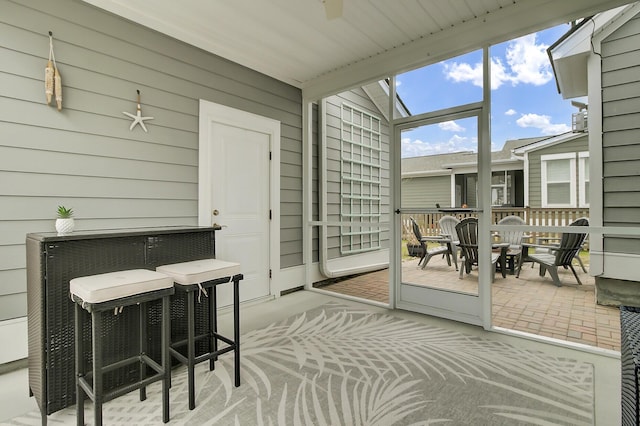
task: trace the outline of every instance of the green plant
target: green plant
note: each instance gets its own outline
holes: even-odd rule
[[[73,215],[73,209],[71,208],[67,208],[63,206],[58,206],[57,211],[57,217],[62,219],[71,218]]]

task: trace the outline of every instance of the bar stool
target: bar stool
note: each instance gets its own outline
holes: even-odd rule
[[[94,424],[98,426],[102,424],[102,404],[135,389],[140,389],[140,401],[146,400],[146,386],[157,381],[162,381],[163,414],[163,423],[169,422],[169,402],[170,360],[168,351],[170,335],[170,296],[175,292],[172,279],[160,273],[143,269],[135,269],[75,278],[70,281],[71,298],[75,303],[75,345],[77,422],[79,426],[84,424],[84,400],[87,395],[94,403]],[[108,315],[105,311],[113,311],[113,315],[119,314],[132,305],[139,305],[139,334],[137,354],[130,356],[126,353],[117,354],[123,358],[106,365],[103,356],[104,339],[108,336],[108,325],[104,317]],[[161,322],[161,365],[147,355],[147,303],[161,300],[162,307]],[[104,375],[111,371],[135,363],[139,364],[139,376],[137,381],[125,384],[106,390]],[[84,359],[83,328],[85,322],[83,309],[91,314],[92,354],[92,371],[86,371]],[[148,366],[156,373],[147,377]]]
[[[195,385],[194,366],[209,359],[209,371],[214,370],[218,356],[230,351],[234,351],[235,383],[236,388],[240,385],[240,352],[239,343],[240,339],[239,312],[239,281],[244,278],[240,271],[240,264],[216,259],[205,259],[194,261],[158,266],[155,270],[173,278],[177,292],[186,292],[187,339],[171,341],[169,353],[187,367],[188,373],[188,387],[189,409],[193,410],[195,406]],[[233,281],[233,301],[234,323],[233,340],[218,333],[217,324],[217,285]],[[196,294],[200,302],[203,295],[209,299],[207,305],[209,322],[205,332],[195,335]],[[208,342],[208,351],[201,354],[196,354],[196,344],[199,340]],[[218,347],[219,340],[227,344],[223,349]],[[177,349],[186,345],[186,355]]]

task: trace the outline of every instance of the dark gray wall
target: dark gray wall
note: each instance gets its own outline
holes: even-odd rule
[[[603,226],[640,226],[640,18],[636,16],[602,42],[601,56],[602,60],[603,158]],[[610,252],[640,254],[640,244],[637,238],[619,238],[607,237],[604,241],[604,250]]]
[[[30,232],[53,231],[56,206],[62,204],[75,208],[77,229],[97,229],[168,225],[196,225],[198,212],[198,130],[199,98],[215,102],[281,121],[281,262],[283,268],[302,264],[302,198],[301,91],[296,88],[95,8],[78,0],[36,0],[18,1],[0,0],[0,244],[0,320],[26,315],[25,234]],[[48,31],[53,31],[55,55],[63,81],[63,111],[46,104],[43,83],[49,48]],[[129,131],[130,119],[121,113],[136,110],[136,90],[141,90],[143,115],[156,117],[147,123],[148,134],[139,128]]]

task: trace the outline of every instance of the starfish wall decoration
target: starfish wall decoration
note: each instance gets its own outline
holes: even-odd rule
[[[130,126],[130,130],[131,132],[138,123],[146,133],[147,131],[146,127],[144,123],[145,120],[151,120],[155,117],[143,117],[141,113],[140,96],[140,92],[141,91],[137,90],[138,97],[137,110],[135,115],[127,112],[122,113],[126,115],[133,119],[133,121]]]

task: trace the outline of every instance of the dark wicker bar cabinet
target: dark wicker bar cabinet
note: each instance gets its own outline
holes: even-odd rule
[[[167,227],[90,231],[81,231],[65,236],[59,236],[54,233],[40,233],[28,234],[26,240],[27,270],[29,388],[41,411],[44,425],[47,415],[75,404],[74,351],[74,307],[69,295],[69,280],[76,277],[129,269],[143,268],[153,270],[160,265],[215,257],[215,231],[220,228],[206,227]],[[138,334],[135,312],[128,314],[117,315],[110,313],[104,317],[110,326],[109,336],[113,336],[106,346],[106,358],[122,356],[129,353]],[[172,303],[172,335],[180,335],[186,328],[184,300],[174,299]],[[115,387],[136,379],[138,374],[137,370],[120,369],[112,372],[105,381],[108,387]],[[160,308],[148,308],[149,342],[157,329],[159,334]],[[91,334],[89,326],[82,331],[86,347],[91,347]],[[203,308],[198,319],[205,325],[208,320],[208,313]],[[150,352],[153,356],[160,349],[151,347]],[[85,361],[89,363],[90,353]]]

